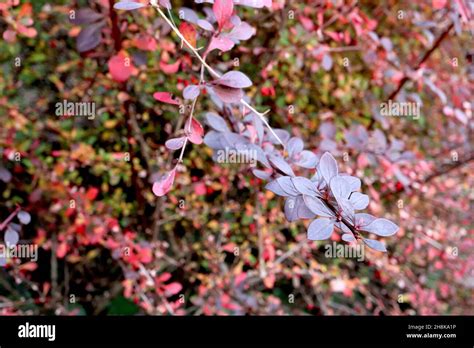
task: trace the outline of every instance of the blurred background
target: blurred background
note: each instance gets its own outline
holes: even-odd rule
[[[256,35],[225,54],[211,53],[207,62],[224,72],[237,68],[251,78],[253,86],[246,91],[258,110],[270,109],[269,123],[304,139],[306,147],[319,155],[328,150],[338,161],[340,170],[362,178],[362,191],[371,197],[368,213],[390,219],[401,227],[397,235],[386,239],[388,253],[365,250],[364,258],[326,256],[326,245],[341,241],[336,233],[332,241],[312,242],[306,239],[307,222],[287,222],[283,213],[283,200],[264,189],[265,182],[253,176],[247,165],[213,163],[211,150],[203,144],[188,146],[171,193],[158,199],[150,189],[156,177],[170,168],[177,155],[166,151],[164,144],[183,123],[178,107],[153,100],[153,92],[168,91],[181,98],[183,87],[199,80],[199,66],[151,7],[130,12],[114,11],[109,0],[71,1],[5,1],[0,4],[0,153],[0,240],[6,240],[7,231],[16,230],[22,243],[37,246],[37,259],[3,257],[0,272],[0,314],[5,315],[244,315],[395,315],[474,314],[473,159],[473,5],[467,1],[273,1],[272,8],[255,9],[238,5],[237,14],[256,29]],[[384,117],[380,106],[389,100],[420,104],[420,117]],[[95,117],[59,116],[57,102],[87,102],[95,106]],[[184,5],[204,16],[202,9],[212,5],[172,0],[174,19],[179,23],[178,9]],[[195,113],[198,119],[216,106],[207,98],[201,98]],[[129,69],[113,69],[117,56],[131,60]]]

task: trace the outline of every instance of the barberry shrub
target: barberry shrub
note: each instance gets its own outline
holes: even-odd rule
[[[179,10],[180,17],[184,22],[177,27],[173,18],[171,2],[165,1],[149,1],[179,38],[182,46],[186,48],[199,60],[201,67],[199,84],[189,84],[183,91],[183,98],[191,103],[190,112],[181,137],[168,139],[165,146],[172,151],[181,150],[175,166],[152,185],[153,193],[158,196],[166,195],[172,188],[176,176],[177,166],[181,164],[186,147],[190,143],[197,145],[204,143],[215,151],[234,151],[238,154],[255,153],[259,166],[251,171],[259,179],[271,181],[265,187],[277,195],[285,197],[284,213],[289,222],[301,219],[313,219],[306,234],[310,240],[324,240],[330,238],[334,230],[340,230],[345,242],[363,241],[367,246],[378,251],[386,252],[385,244],[377,240],[363,237],[364,232],[386,237],[396,234],[398,226],[389,220],[364,213],[355,213],[368,207],[370,197],[360,192],[361,180],[352,176],[339,174],[337,162],[330,153],[325,153],[319,158],[312,151],[304,150],[304,141],[300,138],[291,136],[287,130],[271,128],[265,114],[251,106],[251,100],[244,94],[244,89],[252,86],[252,81],[243,73],[235,70],[220,73],[206,63],[206,58],[214,49],[225,53],[242,41],[247,40],[255,33],[255,29],[239,17],[234,6],[239,5],[260,8],[271,5],[271,1],[257,0],[242,1],[224,0],[207,1],[213,4],[212,9],[204,8],[206,16],[202,18],[193,10],[186,8]],[[216,110],[206,114],[206,122],[211,129],[204,135],[204,128],[195,116],[195,106],[203,91],[213,100]],[[123,1],[113,5],[118,10],[133,10],[145,7],[142,3]],[[179,104],[165,91],[155,93],[155,99],[172,104]],[[311,179],[295,174],[295,168],[316,171]],[[203,51],[196,48],[197,37],[206,39]]]

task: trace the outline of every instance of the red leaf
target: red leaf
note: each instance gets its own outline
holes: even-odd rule
[[[153,254],[151,249],[147,248],[144,248],[139,251],[138,255],[140,259],[140,262],[146,264],[151,262],[153,258]]]
[[[99,192],[100,191],[96,188],[92,187],[93,188],[89,188],[86,194],[87,199],[91,201],[93,201],[97,196]]]
[[[174,182],[176,171],[176,169],[173,169],[173,170],[167,173],[159,180],[153,184],[152,190],[155,195],[159,197],[163,196],[168,193],[171,189]]]
[[[156,50],[157,46],[157,42],[156,41],[152,36],[148,35],[141,35],[133,41],[133,44],[138,48],[142,50],[148,51],[152,51]]]
[[[178,101],[174,99],[173,98],[172,94],[168,92],[155,92],[153,95],[153,96],[155,100],[174,105],[179,105],[179,101]]]
[[[116,55],[110,58],[108,65],[110,74],[111,72],[112,78],[116,81],[121,82],[125,82],[131,76],[133,68],[131,61],[131,58],[126,55],[122,50]]]
[[[190,24],[186,22],[182,22],[179,26],[179,30],[187,41],[194,47],[196,47],[196,36],[197,34],[195,28]]]
[[[232,15],[233,11],[233,0],[216,0],[214,1],[213,10],[215,15],[218,23],[219,31],[223,29],[229,21]]]

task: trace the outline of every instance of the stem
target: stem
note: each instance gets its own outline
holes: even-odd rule
[[[121,50],[122,43],[120,31],[118,24],[118,17],[116,12],[113,6],[114,6],[114,0],[109,0],[109,7],[110,9],[109,16],[111,20],[112,24],[112,36],[114,43],[114,48],[117,52]]]
[[[181,163],[183,159],[184,153],[188,140],[188,138],[186,137],[182,148],[181,151],[178,161],[176,165],[176,166],[180,163]]]
[[[10,214],[0,225],[0,231],[2,231],[10,222],[18,213],[20,211],[20,207],[18,206],[15,210],[15,211]]]

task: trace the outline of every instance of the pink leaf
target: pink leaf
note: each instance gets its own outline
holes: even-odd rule
[[[218,36],[220,37],[212,37],[211,41],[209,45],[208,52],[210,52],[215,49],[217,49],[223,52],[226,52],[232,49],[235,44],[232,40],[226,37],[222,37]]]
[[[122,51],[116,55],[111,57],[108,63],[109,72],[111,73],[112,77],[115,81],[121,82],[125,82],[130,77],[132,73],[133,67],[131,63],[131,59]]]
[[[166,273],[163,273],[159,276],[158,276],[157,280],[162,283],[167,281],[171,278],[171,274],[168,272],[164,272]]]
[[[202,126],[196,119],[192,118],[191,121],[191,125],[188,120],[185,127],[185,128],[189,141],[193,143],[198,145],[202,143],[203,141],[202,137],[204,133],[204,130]]]
[[[232,15],[233,11],[233,0],[215,0],[213,7],[213,10],[218,23],[219,30],[222,30],[226,25],[229,21]]]
[[[169,75],[174,74],[179,70],[180,65],[180,61],[179,60],[174,63],[170,64],[165,64],[167,63],[161,62],[159,64],[160,68],[164,73]]]
[[[157,43],[155,39],[150,35],[141,35],[133,41],[134,45],[138,48],[142,50],[149,51],[155,51],[157,47]]]
[[[155,195],[159,197],[163,196],[168,193],[171,189],[174,182],[176,171],[176,169],[173,169],[173,170],[167,173],[159,180],[153,184],[153,186],[152,190]]]
[[[227,87],[225,86],[215,85],[213,89],[217,96],[225,103],[238,103],[243,97],[243,93],[241,89]]]
[[[155,99],[158,101],[174,105],[179,105],[179,101],[178,101],[174,99],[173,98],[172,94],[168,92],[155,92],[153,95],[154,99]]]
[[[244,74],[238,71],[231,71],[226,73],[218,79],[213,81],[214,84],[222,85],[227,87],[238,88],[244,88],[252,86],[252,83],[250,79]]]
[[[176,282],[174,282],[164,286],[165,291],[167,296],[171,296],[176,294],[180,292],[182,288],[182,285]]]

